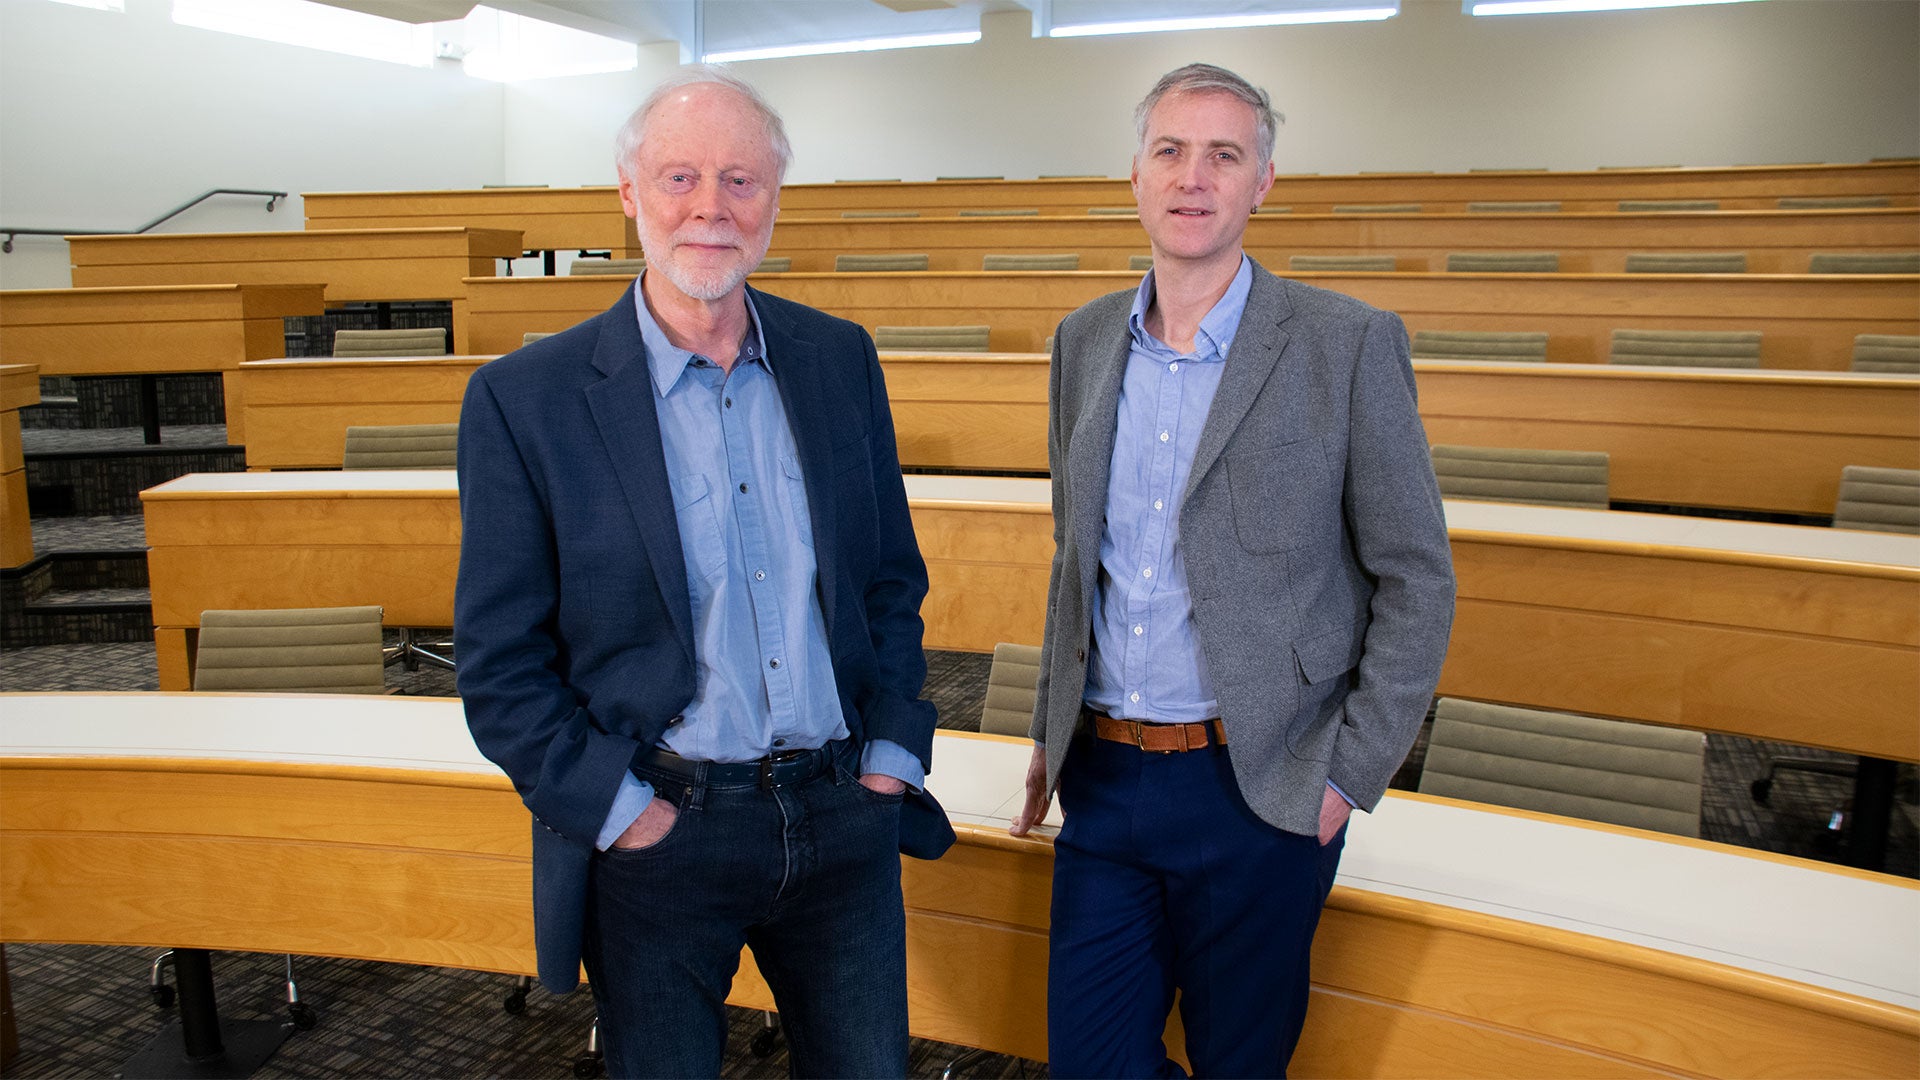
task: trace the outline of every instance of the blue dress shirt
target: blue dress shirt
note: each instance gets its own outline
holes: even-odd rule
[[[1199,324],[1192,354],[1180,354],[1147,332],[1143,323],[1154,298],[1155,275],[1150,270],[1140,285],[1129,320],[1131,346],[1119,401],[1107,499],[1106,528],[1101,542],[1099,579],[1093,600],[1093,640],[1088,659],[1086,703],[1111,716],[1160,722],[1192,722],[1220,715],[1196,633],[1177,529],[1181,502],[1201,433],[1251,288],[1252,265],[1245,255],[1226,292]]]
[[[817,570],[804,480],[757,313],[747,300],[750,329],[730,370],[670,343],[636,287],[635,305],[657,406],[664,456],[685,563],[695,638],[696,693],[662,740],[665,747],[686,758],[716,762],[752,761],[773,753],[814,748],[847,736],[816,588]],[[604,850],[638,817],[652,797],[652,786],[629,774],[624,779],[596,843]],[[925,779],[916,757],[894,742],[875,738],[863,750],[862,771],[885,773],[918,788]]]
[[[1218,717],[1219,710],[1196,633],[1178,533],[1179,510],[1200,437],[1250,292],[1253,267],[1246,255],[1225,293],[1198,325],[1192,354],[1180,354],[1145,330],[1144,320],[1154,298],[1155,276],[1150,269],[1139,287],[1129,319],[1131,345],[1118,405],[1098,581],[1092,603],[1093,628],[1084,701],[1111,717],[1166,723],[1186,723]],[[1353,802],[1331,780],[1328,785],[1349,803]]]

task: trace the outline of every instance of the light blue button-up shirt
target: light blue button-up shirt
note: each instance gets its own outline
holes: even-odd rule
[[[1198,442],[1249,294],[1252,277],[1251,261],[1244,257],[1226,292],[1199,324],[1192,354],[1180,354],[1147,331],[1143,322],[1154,298],[1155,276],[1150,270],[1139,287],[1129,321],[1131,348],[1123,378],[1107,496],[1106,527],[1100,547],[1100,573],[1093,604],[1093,645],[1089,652],[1085,702],[1110,716],[1159,722],[1192,722],[1220,715],[1194,627],[1191,600],[1179,544],[1179,510]]]
[[[752,761],[778,752],[814,748],[847,736],[816,587],[817,569],[807,499],[795,442],[772,371],[757,313],[747,299],[750,329],[730,370],[671,344],[636,287],[635,305],[656,402],[666,467],[685,562],[695,637],[696,695],[663,737],[663,746],[686,758],[716,762]],[[605,850],[638,816],[652,798],[652,786],[628,774],[597,840]],[[894,742],[875,739],[863,751],[862,770],[891,775],[917,787],[925,781],[917,758]]]

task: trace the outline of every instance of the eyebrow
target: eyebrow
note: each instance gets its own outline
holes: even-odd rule
[[[1236,141],[1225,139],[1210,140],[1207,145],[1211,149],[1225,148],[1244,153],[1244,147]],[[1189,145],[1189,140],[1170,135],[1162,135],[1153,140],[1153,145],[1167,144],[1183,148]]]

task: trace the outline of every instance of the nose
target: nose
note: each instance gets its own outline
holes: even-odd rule
[[[716,176],[701,179],[693,195],[692,211],[694,215],[704,220],[719,220],[726,217],[726,208],[722,191],[723,181]]]
[[[1206,185],[1205,170],[1205,160],[1197,155],[1190,155],[1181,160],[1175,179],[1181,191],[1198,191],[1204,189]]]

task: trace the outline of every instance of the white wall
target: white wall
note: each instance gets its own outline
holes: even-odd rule
[[[1463,14],[1458,0],[1404,0],[1402,16],[1386,22],[1074,39],[1033,39],[1025,12],[988,15],[978,45],[740,63],[734,68],[763,89],[786,116],[798,155],[789,180],[987,174],[1092,173],[1124,176],[1129,162],[1131,107],[1161,72],[1195,59],[1225,64],[1268,88],[1287,119],[1277,151],[1283,173],[1521,166],[1581,169],[1604,165],[1844,161],[1920,153],[1920,5],[1910,0],[1801,0],[1633,12],[1475,19]],[[657,76],[647,72],[515,86],[508,94],[506,148],[514,180],[560,184],[610,183],[609,133]]]
[[[294,198],[269,215],[262,199],[223,196],[203,204],[157,230],[176,232],[299,229],[302,190],[449,188],[503,182],[503,85],[468,78],[457,67],[411,68],[174,25],[169,0],[127,0],[124,15],[29,0],[0,0],[0,226],[129,229],[213,187],[289,190]],[[62,287],[71,283],[66,245],[56,238],[20,237],[11,254],[0,255],[0,288]]]
[[[797,151],[791,181],[968,174],[1126,173],[1131,146],[1130,108],[1160,72],[1197,58],[1230,66],[1267,87],[1288,119],[1276,150],[1282,172],[1620,165],[1843,161],[1920,153],[1920,3],[1915,0],[1800,0],[1622,13],[1472,19],[1455,0],[1405,0],[1400,18],[1378,23],[1035,41],[1025,12],[988,15],[978,45],[737,64],[785,112]],[[475,187],[484,183],[611,184],[611,134],[650,85],[678,61],[675,45],[644,46],[636,72],[502,85],[468,78],[452,65],[420,70],[174,26],[168,0],[128,0],[124,16],[29,0],[0,0],[0,224],[126,228],[214,185],[309,190]],[[299,200],[268,216],[255,199],[210,202],[164,228],[179,231],[299,228]],[[0,288],[61,286],[69,281],[64,243],[23,237],[0,261]]]

